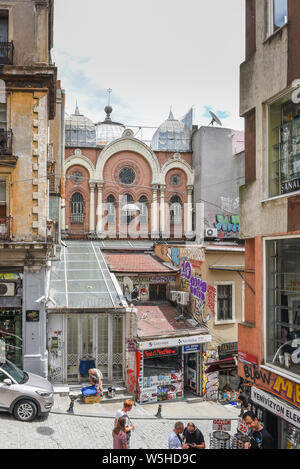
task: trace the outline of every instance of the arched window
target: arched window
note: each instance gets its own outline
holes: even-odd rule
[[[139,215],[139,223],[143,225],[147,225],[148,223],[148,200],[146,196],[141,196],[139,200],[138,206],[140,210]]]
[[[71,223],[78,224],[82,224],[84,221],[84,201],[83,196],[79,193],[77,192],[72,195],[71,202]]]
[[[107,223],[110,224],[115,224],[116,222],[116,201],[114,196],[113,195],[109,195],[106,200],[107,219]]]
[[[170,225],[182,225],[182,204],[181,200],[179,196],[175,195],[170,200],[169,205],[170,221]]]
[[[134,217],[134,212],[130,210],[126,209],[126,206],[130,205],[128,204],[133,204],[133,199],[131,195],[129,194],[124,194],[121,199],[121,224],[128,225],[130,224]]]

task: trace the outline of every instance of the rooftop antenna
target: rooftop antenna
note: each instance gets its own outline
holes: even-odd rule
[[[112,89],[110,88],[107,89],[108,95],[108,103],[104,110],[105,110],[106,114],[105,122],[109,122],[111,121],[110,114],[111,114],[113,109],[112,108],[110,104],[110,100]]]
[[[110,99],[112,91],[112,89],[110,88],[107,89],[108,95],[108,106],[110,106]]]
[[[215,121],[218,125],[222,126],[222,123],[218,117],[211,111],[209,111],[210,114],[212,118],[212,120],[209,125],[212,125],[213,127]]]

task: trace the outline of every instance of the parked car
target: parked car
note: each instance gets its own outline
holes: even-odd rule
[[[46,379],[42,377],[22,370],[8,360],[0,364],[0,411],[10,412],[17,420],[31,422],[36,416],[48,415],[53,405],[53,388],[50,382]]]

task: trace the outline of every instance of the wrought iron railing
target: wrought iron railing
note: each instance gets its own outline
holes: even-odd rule
[[[0,129],[0,155],[12,155],[12,131],[7,131],[3,129]]]
[[[0,240],[8,240],[11,238],[12,232],[12,217],[0,216]]]
[[[12,65],[13,63],[14,47],[13,42],[0,42],[0,64],[4,65],[2,64]]]

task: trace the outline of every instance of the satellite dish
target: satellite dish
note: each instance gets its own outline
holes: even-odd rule
[[[132,293],[132,292],[134,288],[132,280],[128,277],[124,277],[123,282],[123,283],[125,290],[126,290],[130,293]]]
[[[210,114],[212,118],[212,120],[209,125],[210,125],[211,123],[212,127],[215,121],[218,125],[222,126],[222,123],[218,117],[211,111],[209,111]]]

